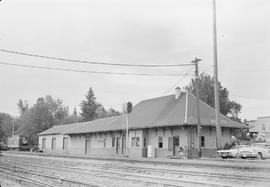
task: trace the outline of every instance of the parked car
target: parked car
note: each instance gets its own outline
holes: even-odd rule
[[[262,143],[255,143],[251,145],[251,147],[244,148],[240,151],[239,156],[242,158],[258,158],[256,159],[270,158],[270,144]]]
[[[217,155],[220,157],[225,158],[237,158],[239,156],[239,152],[244,148],[249,147],[249,145],[234,145],[231,149],[225,150],[221,150],[217,151]]]

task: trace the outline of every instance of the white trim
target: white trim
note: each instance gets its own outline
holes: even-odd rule
[[[185,112],[185,116],[184,123],[187,124],[188,110],[188,95],[189,95],[187,91],[186,93],[186,101]]]

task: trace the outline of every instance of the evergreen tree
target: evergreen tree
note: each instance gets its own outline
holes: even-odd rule
[[[94,92],[91,87],[90,88],[87,93],[85,97],[86,97],[86,99],[81,101],[80,108],[81,106],[81,113],[80,113],[83,118],[83,121],[90,121],[96,119],[98,116],[98,112],[102,106],[97,100],[95,96]]]

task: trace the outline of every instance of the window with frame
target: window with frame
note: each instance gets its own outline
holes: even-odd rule
[[[266,129],[265,124],[262,124],[262,131],[265,131]]]
[[[138,137],[132,137],[131,142],[131,147],[140,147],[140,138]]]
[[[42,149],[45,149],[46,147],[46,138],[43,138],[42,141]]]
[[[158,137],[158,148],[163,148],[163,138],[162,137]]]
[[[52,145],[51,146],[52,150],[56,149],[56,138],[52,138]]]
[[[203,136],[201,136],[201,147],[205,147],[205,137]]]
[[[138,137],[136,137],[136,147],[140,147],[140,138]]]

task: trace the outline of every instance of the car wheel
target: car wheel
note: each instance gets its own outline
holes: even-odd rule
[[[257,153],[257,159],[260,160],[262,159],[262,154],[261,153]]]

